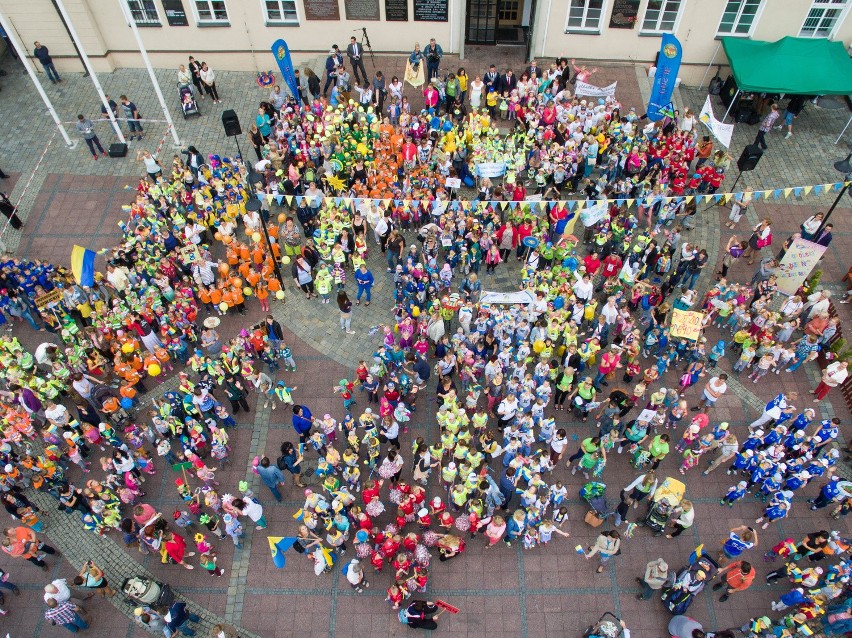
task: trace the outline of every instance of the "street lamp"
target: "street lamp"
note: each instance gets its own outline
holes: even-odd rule
[[[281,286],[281,290],[285,290],[284,281],[279,268],[278,263],[271,248],[272,244],[268,233],[267,224],[265,218],[265,214],[269,211],[263,211],[260,201],[256,197],[249,200],[246,204],[247,211],[255,212],[259,212],[262,227],[268,250],[272,259],[274,273]]]
[[[849,190],[850,184],[850,177],[852,177],[852,164],[850,164],[850,158],[852,158],[852,152],[844,159],[834,163],[834,168],[839,172],[844,174],[844,184],[838,195],[825,215],[819,227],[814,235],[814,239],[818,239],[825,226],[826,226],[833,212],[843,195]]]

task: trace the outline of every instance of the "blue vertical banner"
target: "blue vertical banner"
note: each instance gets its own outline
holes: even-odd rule
[[[283,79],[294,97],[297,104],[297,108],[301,109],[301,98],[299,92],[298,82],[295,76],[294,69],[288,45],[282,38],[273,43],[271,49],[277,63]]]
[[[655,122],[660,120],[672,109],[671,100],[682,58],[682,47],[676,37],[671,34],[663,34],[655,77],[647,110],[648,119]]]

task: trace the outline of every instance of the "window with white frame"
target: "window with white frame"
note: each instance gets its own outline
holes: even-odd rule
[[[295,0],[261,0],[266,20],[269,23],[291,23],[298,24],[298,18]]]
[[[642,24],[641,32],[646,33],[670,33],[674,31],[681,11],[686,0],[649,0]]]
[[[159,25],[161,24],[157,9],[154,0],[126,0],[128,8],[133,19],[137,25]]]
[[[848,0],[813,0],[807,16],[800,31],[799,36],[804,37],[827,38],[831,36],[842,18],[847,8]]]
[[[757,15],[764,0],[728,0],[716,35],[745,36],[749,35],[756,23]]]
[[[193,3],[197,19],[200,24],[227,24],[229,21],[226,5],[224,0],[194,0]]]
[[[581,31],[600,32],[601,21],[605,6],[607,0],[571,0],[566,25],[565,32],[572,32]]]

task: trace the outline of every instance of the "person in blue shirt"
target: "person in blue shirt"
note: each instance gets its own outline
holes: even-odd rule
[[[821,489],[817,498],[807,501],[812,504],[810,508],[813,511],[824,508],[839,498],[843,493],[839,482],[840,476],[832,476],[830,480]]]
[[[278,487],[280,484],[284,483],[285,479],[284,475],[278,467],[271,464],[269,458],[264,456],[257,467],[257,472],[264,484],[268,487],[276,501],[280,503],[283,499]]]
[[[720,505],[725,505],[726,503],[729,507],[733,507],[733,503],[743,498],[747,492],[747,483],[744,481],[740,481],[736,486],[732,486],[720,501]]]
[[[365,305],[369,306],[371,302],[371,289],[374,283],[374,276],[367,268],[366,264],[361,264],[358,270],[355,274],[354,278],[358,287],[356,298],[356,305],[360,305],[360,302],[362,295],[366,295],[366,301]]]
[[[306,406],[298,405],[294,405],[293,408],[292,424],[297,434],[299,435],[300,443],[305,443],[310,436],[310,432],[314,419],[310,411]]]

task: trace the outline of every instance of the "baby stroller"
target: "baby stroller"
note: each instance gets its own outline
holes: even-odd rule
[[[612,612],[605,612],[600,618],[598,622],[591,626],[589,626],[583,634],[584,638],[618,638],[623,635],[623,628],[621,624],[621,620]]]
[[[685,493],[685,485],[681,482],[668,476],[654,493],[646,517],[641,523],[649,527],[657,537],[662,534],[668,522],[675,507],[679,505]]]
[[[122,584],[122,592],[130,601],[156,609],[170,607],[175,600],[175,596],[173,591],[170,586],[162,584],[152,579],[140,576],[129,578],[124,580]]]
[[[580,491],[580,495],[589,505],[591,509],[587,514],[585,520],[591,526],[596,527],[603,523],[604,519],[611,514],[608,508],[605,495],[606,485],[600,482],[592,481],[583,486]]]
[[[661,597],[666,607],[672,615],[683,615],[692,603],[696,595],[703,591],[704,585],[698,589],[689,588],[688,583],[694,583],[699,570],[705,574],[704,582],[709,583],[713,578],[718,570],[718,565],[709,555],[701,553],[700,550],[691,556],[690,564],[678,572],[673,585],[664,589]],[[686,588],[679,585],[686,583]]]
[[[179,97],[181,110],[185,119],[192,115],[201,116],[197,100],[190,86],[186,85],[178,84]]]

